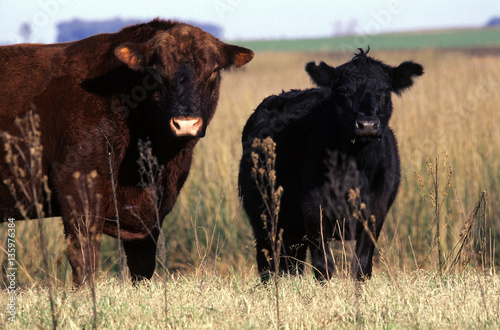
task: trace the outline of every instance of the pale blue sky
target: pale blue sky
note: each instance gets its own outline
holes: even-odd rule
[[[23,41],[19,34],[19,27],[24,21],[31,24],[33,31],[30,42],[54,42],[57,22],[78,18],[92,20],[114,18],[136,18],[146,21],[155,17],[168,18],[217,24],[224,29],[223,39],[231,40],[325,37],[348,31],[363,35],[376,33],[444,28],[481,27],[491,16],[500,16],[500,0],[353,0],[208,0],[25,0],[0,0],[0,41],[12,43]]]

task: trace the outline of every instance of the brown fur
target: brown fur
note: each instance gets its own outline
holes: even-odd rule
[[[61,215],[69,244],[68,255],[76,284],[81,284],[98,266],[101,233],[118,237],[109,162],[111,156],[120,221],[120,237],[123,241],[133,279],[150,278],[154,272],[156,243],[163,218],[172,208],[189,172],[194,148],[214,114],[218,98],[220,81],[220,69],[243,65],[252,59],[253,52],[244,48],[223,43],[211,35],[193,26],[172,21],[155,20],[149,23],[128,27],[117,33],[97,35],[77,42],[45,45],[25,44],[0,47],[0,84],[4,90],[0,94],[0,130],[15,136],[21,134],[14,123],[16,117],[22,117],[32,107],[41,119],[44,174],[48,176],[52,197],[52,215]],[[153,153],[164,170],[152,188],[145,188],[141,183],[137,161],[139,157],[138,140],[150,141]],[[0,223],[11,217],[21,218],[15,207],[15,200],[3,182],[7,179],[15,180],[5,160],[5,151],[0,147]],[[201,118],[204,127],[197,136],[176,138],[170,130],[169,121],[176,116]],[[82,188],[74,177],[75,172],[80,172],[83,178],[88,178],[93,170],[97,172],[91,194],[88,207],[80,195]],[[150,189],[156,189],[161,199],[156,206],[151,198]],[[155,215],[158,206],[159,224]],[[33,211],[29,216],[36,217]]]

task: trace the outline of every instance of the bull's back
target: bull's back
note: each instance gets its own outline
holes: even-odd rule
[[[0,47],[0,81],[3,91],[0,95],[0,116],[4,119],[0,123],[0,129],[5,130],[5,123],[21,115],[29,109],[37,96],[44,92],[53,79],[61,75],[62,68],[61,57],[66,44],[43,45],[41,44],[19,44],[21,45],[4,46]]]
[[[15,123],[16,117],[24,118],[27,111],[36,107],[36,98],[46,90],[54,76],[58,76],[61,66],[59,62],[64,45],[18,44],[20,45],[0,46],[0,85],[3,91],[0,95],[0,132],[6,132],[17,137],[21,135]],[[20,216],[14,207],[15,202],[7,186],[1,183],[8,178],[12,182],[16,182],[5,159],[5,151],[2,144],[0,151],[0,222],[5,220],[9,217],[16,216],[19,220]],[[33,210],[27,209],[28,213]]]

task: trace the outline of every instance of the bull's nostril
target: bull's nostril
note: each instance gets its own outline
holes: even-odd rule
[[[356,122],[355,124],[357,129],[363,129],[364,126],[362,122],[356,121]]]
[[[174,129],[179,130],[181,128],[178,122],[174,119],[171,120],[171,125]]]
[[[373,124],[373,128],[376,130],[378,130],[380,125],[378,122],[376,122]]]

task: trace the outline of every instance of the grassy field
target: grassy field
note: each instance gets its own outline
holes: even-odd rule
[[[361,284],[349,280],[336,278],[323,286],[310,276],[299,278],[283,278],[278,291],[280,299],[280,328],[287,329],[367,328],[372,329],[409,328],[471,328],[492,329],[500,327],[500,277],[484,277],[472,272],[466,272],[459,275],[438,276],[434,273],[420,271],[411,273],[397,273],[392,281],[384,274],[376,274],[371,281]],[[135,288],[128,282],[123,283],[114,278],[106,278],[98,282],[96,288],[97,328],[172,329],[182,328],[195,329],[268,329],[277,328],[275,313],[274,287],[262,287],[251,270],[226,276],[169,276],[165,286],[164,281],[156,277],[152,281]],[[0,311],[0,327],[22,329],[51,328],[50,308],[48,304],[47,290],[40,285],[22,291],[18,296],[19,311],[15,324],[7,323],[3,307]],[[90,289],[86,288],[77,292],[62,289],[56,290],[58,329],[91,329],[94,321]],[[4,301],[5,292],[0,292],[0,298]]]
[[[381,50],[419,49],[426,48],[452,48],[475,47],[494,47],[500,45],[500,28],[486,28],[484,29],[442,30],[412,33],[398,33],[374,35],[344,36],[330,38],[316,39],[278,40],[252,41],[238,42],[243,46],[250,48],[257,51],[325,51],[350,52],[354,49],[359,48],[366,48],[367,44],[374,49]]]
[[[500,262],[500,62],[499,50],[443,51],[438,49],[383,51],[371,44],[371,55],[393,66],[408,58],[423,64],[425,72],[412,89],[399,98],[393,97],[395,111],[390,123],[398,138],[403,174],[403,179],[397,199],[386,220],[375,257],[374,279],[358,286],[342,276],[323,286],[315,283],[309,271],[302,279],[283,279],[278,293],[281,301],[281,326],[314,328],[363,326],[368,328],[415,327],[499,327],[500,285],[498,273]],[[286,90],[312,87],[304,68],[306,61],[323,61],[336,66],[350,59],[354,48],[348,52],[260,52],[246,68],[225,73],[218,110],[205,138],[198,144],[191,173],[174,209],[166,218],[163,228],[166,238],[167,256],[165,263],[168,271],[159,268],[154,280],[134,290],[128,281],[121,283],[116,277],[119,266],[116,240],[104,236],[102,251],[102,272],[96,288],[98,327],[176,328],[180,327],[237,328],[276,327],[273,287],[258,286],[251,230],[237,197],[237,176],[241,147],[241,130],[246,120],[264,97]],[[51,327],[46,288],[46,270],[42,268],[37,222],[18,222],[16,226],[16,259],[18,263],[17,328],[30,328],[34,326]],[[74,328],[91,327],[92,300],[87,289],[74,292],[71,288],[71,271],[64,253],[65,247],[60,219],[44,220],[51,276],[56,278],[55,301],[60,326]],[[350,249],[335,243],[331,246],[342,273],[350,257]],[[0,249],[6,249],[8,235],[2,226],[0,233]],[[0,307],[0,328],[7,326],[5,309]],[[3,269],[7,268],[7,255],[1,252],[0,261]],[[436,218],[435,200],[441,207],[440,217]],[[1,290],[0,301],[7,301],[7,292]],[[8,282],[6,274],[2,272],[4,287]],[[442,253],[439,265],[437,242]],[[437,181],[438,195],[433,192]],[[435,227],[440,222],[439,236]]]

